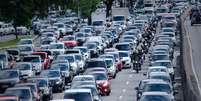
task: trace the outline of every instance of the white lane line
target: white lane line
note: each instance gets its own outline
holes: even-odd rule
[[[121,90],[123,91],[124,94],[126,91],[126,89]]]
[[[129,76],[129,78],[132,78],[133,77],[131,73]]]
[[[124,96],[119,96],[119,99],[122,99],[123,97]]]
[[[129,82],[129,81],[127,81],[126,83],[128,86]]]
[[[191,39],[190,41],[190,37],[189,28],[187,31],[187,26],[184,25],[184,29],[186,32],[187,39],[188,41],[187,42],[190,48],[190,52],[188,53],[190,53],[190,57],[192,69],[194,75],[196,80],[197,86],[198,84],[199,94],[201,94],[201,88],[199,87],[201,87],[199,82],[198,77],[195,71],[194,61],[193,57],[192,44]],[[184,22],[186,22],[186,19],[184,19]]]

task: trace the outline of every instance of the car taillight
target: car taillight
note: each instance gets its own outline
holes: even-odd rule
[[[110,84],[107,82],[105,82],[101,85],[104,87],[108,86]]]

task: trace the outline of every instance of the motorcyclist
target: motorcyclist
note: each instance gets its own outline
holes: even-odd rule
[[[139,72],[141,69],[141,59],[140,52],[137,50],[136,49],[133,53],[132,58],[133,56],[132,60],[133,58],[133,70],[137,71],[136,72],[136,73],[140,73]]]

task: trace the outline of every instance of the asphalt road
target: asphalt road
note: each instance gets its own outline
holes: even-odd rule
[[[189,58],[192,62],[191,67],[192,65],[192,71],[195,75],[195,79],[197,83],[198,81],[198,89],[200,92],[201,85],[200,87],[201,83],[201,67],[200,69],[201,63],[201,44],[200,46],[201,42],[201,27],[200,25],[196,25],[192,26],[191,27],[189,18],[187,18],[184,23],[184,27],[186,31],[186,36],[188,40],[183,40],[185,41],[189,41],[189,48],[191,49],[190,52],[190,57],[186,57]]]
[[[134,73],[136,72],[130,69],[125,69],[118,73],[118,74],[116,78],[116,79],[111,80],[112,86],[111,84],[112,91],[110,95],[108,96],[102,96],[103,101],[136,101],[136,95],[135,86],[136,88],[140,81],[141,80],[145,78],[145,77],[142,72],[137,74],[138,73]],[[54,99],[58,99],[63,97],[63,93],[55,93],[53,97]]]

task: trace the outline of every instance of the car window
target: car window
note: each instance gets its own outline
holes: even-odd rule
[[[75,101],[92,101],[91,95],[88,93],[83,93],[85,92],[81,93],[80,92],[76,93],[68,93],[64,95],[64,99],[75,99]]]

